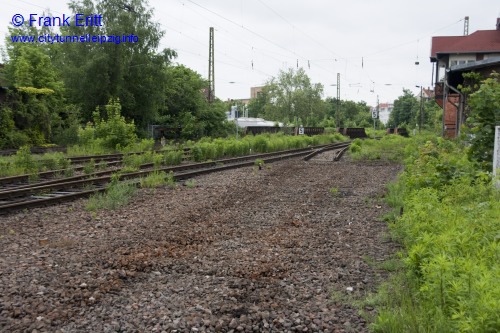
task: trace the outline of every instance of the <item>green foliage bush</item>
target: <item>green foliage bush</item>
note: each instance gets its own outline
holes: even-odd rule
[[[22,170],[26,174],[32,174],[38,172],[39,165],[31,153],[29,146],[22,146],[16,153],[14,160],[14,165]]]
[[[471,148],[468,152],[469,156],[480,163],[484,170],[491,171],[492,167],[493,155],[495,126],[500,126],[500,85],[497,72],[489,78],[483,81],[479,89],[469,97],[469,103],[471,110],[471,114],[467,121],[470,129],[467,131],[471,144]]]
[[[268,133],[254,136],[252,135],[246,136],[237,140],[235,138],[221,139],[213,139],[208,138],[201,140],[195,144],[191,144],[191,153],[194,160],[198,161],[212,160],[225,157],[233,157],[245,155],[252,153],[262,153],[286,150],[291,149],[304,148],[313,145],[318,145],[341,141],[345,141],[346,138],[338,134],[319,135],[310,137],[308,136],[286,136],[281,133],[270,135]]]
[[[116,209],[123,206],[127,204],[136,192],[136,186],[128,182],[118,182],[116,179],[114,182],[113,180],[104,193],[98,193],[94,195],[89,198],[86,204],[86,209],[90,211],[96,211],[101,209],[112,210]]]
[[[497,280],[500,275],[500,244],[498,240],[500,227],[500,191],[493,186],[489,175],[481,171],[477,164],[467,159],[467,149],[454,142],[439,139],[434,142],[427,142],[418,149],[418,154],[408,152],[405,171],[400,175],[398,182],[391,185],[389,196],[394,207],[404,205],[404,214],[390,224],[393,236],[403,244],[405,249],[403,259],[406,270],[404,278],[400,279],[400,296],[388,295],[386,306],[382,308],[372,328],[377,332],[399,332],[405,327],[412,327],[413,332],[500,332],[500,285]]]
[[[121,148],[134,144],[137,140],[136,129],[132,120],[129,124],[121,114],[121,107],[119,99],[110,99],[109,103],[105,106],[106,120],[100,117],[99,109],[97,108],[93,115],[93,124],[89,123],[85,128],[78,130],[79,144],[87,146],[97,145],[109,150],[121,150]]]
[[[414,145],[416,142],[398,135],[387,135],[378,140],[367,139],[365,140],[355,139],[352,143],[349,150],[350,150],[351,156],[354,160],[377,160],[379,159],[395,161],[402,161],[405,156],[405,151],[408,145]]]

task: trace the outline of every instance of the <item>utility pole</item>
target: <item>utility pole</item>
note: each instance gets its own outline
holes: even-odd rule
[[[337,128],[340,128],[340,73],[337,73],[337,96],[336,105],[337,103],[336,118]]]
[[[211,103],[214,101],[215,95],[214,69],[214,28],[210,26],[209,35],[209,70],[208,79],[209,83],[208,92],[208,102]]]

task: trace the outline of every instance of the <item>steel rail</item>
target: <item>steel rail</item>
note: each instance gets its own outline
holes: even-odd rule
[[[88,179],[79,179],[68,182],[61,182],[39,186],[21,188],[11,191],[4,191],[0,192],[0,199],[14,201],[10,202],[0,203],[0,214],[15,210],[44,205],[82,197],[86,197],[93,193],[104,191],[105,189],[104,185],[111,181],[113,171],[109,171],[109,175]],[[255,161],[247,161],[259,158],[266,163],[271,163],[278,160],[302,156],[308,154],[312,148],[309,147],[296,150],[291,150],[271,153],[250,155],[246,156],[209,162],[197,163],[187,165],[161,168],[156,170],[141,171],[123,174],[119,175],[119,180],[124,180],[141,178],[156,171],[174,172],[174,179],[179,180],[193,177],[198,175],[246,166],[254,165]],[[94,186],[97,188],[80,190],[85,186]],[[189,171],[193,169],[197,170]]]
[[[349,140],[348,142],[337,144],[328,145],[324,147],[320,148],[317,149],[312,152],[304,157],[304,161],[308,161],[309,160],[313,157],[325,151],[336,149],[346,149],[350,146],[351,142]]]

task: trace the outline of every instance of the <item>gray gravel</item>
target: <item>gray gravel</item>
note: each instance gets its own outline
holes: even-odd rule
[[[387,210],[381,199],[385,186],[400,170],[400,166],[381,162],[366,164],[351,161],[346,156],[339,162],[331,162],[331,153],[325,153],[308,162],[296,159],[267,165],[261,171],[251,167],[198,177],[194,188],[182,186],[140,190],[132,203],[116,211],[100,211],[96,215],[84,210],[84,200],[22,212],[0,217],[0,332],[368,332],[367,324],[351,301],[371,292],[386,275],[368,264],[390,258],[397,246],[386,239],[387,228],[380,218]],[[373,308],[365,307],[365,313],[373,312]],[[334,195],[330,191],[331,187],[339,190]]]

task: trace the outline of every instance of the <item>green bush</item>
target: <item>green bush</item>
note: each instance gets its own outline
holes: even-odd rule
[[[114,182],[113,180],[104,193],[98,193],[94,195],[89,198],[86,204],[86,209],[90,211],[96,211],[101,209],[112,210],[116,209],[123,206],[127,204],[136,192],[136,188],[135,185],[127,182],[118,182],[116,179]]]
[[[39,165],[31,153],[29,146],[22,146],[16,153],[14,160],[14,165],[18,168],[22,169],[24,174],[29,174],[38,173]]]
[[[145,177],[141,179],[140,184],[142,188],[152,188],[164,185],[167,185],[171,187],[175,187],[175,181],[174,177],[173,172],[167,173],[163,171],[156,171],[154,172],[149,174]]]
[[[118,99],[110,99],[109,103],[105,107],[106,119],[101,118],[98,107],[93,114],[93,124],[89,123],[84,129],[80,129],[78,133],[79,141],[80,145],[94,145],[97,143],[106,149],[111,150],[119,150],[122,148],[135,144],[137,138],[135,126],[133,122],[128,123],[121,114],[121,106]]]
[[[390,185],[388,198],[394,208],[404,207],[404,214],[394,219],[390,226],[393,237],[404,245],[403,259],[406,271],[396,288],[401,291],[398,297],[387,293],[385,301],[372,328],[377,332],[400,332],[405,327],[411,327],[416,332],[500,332],[500,285],[498,281],[500,270],[500,245],[498,241],[500,226],[500,191],[493,186],[489,175],[483,173],[477,165],[467,159],[466,149],[451,141],[438,139],[434,142],[426,142],[415,152],[408,152],[405,171],[400,176],[397,183]]]

